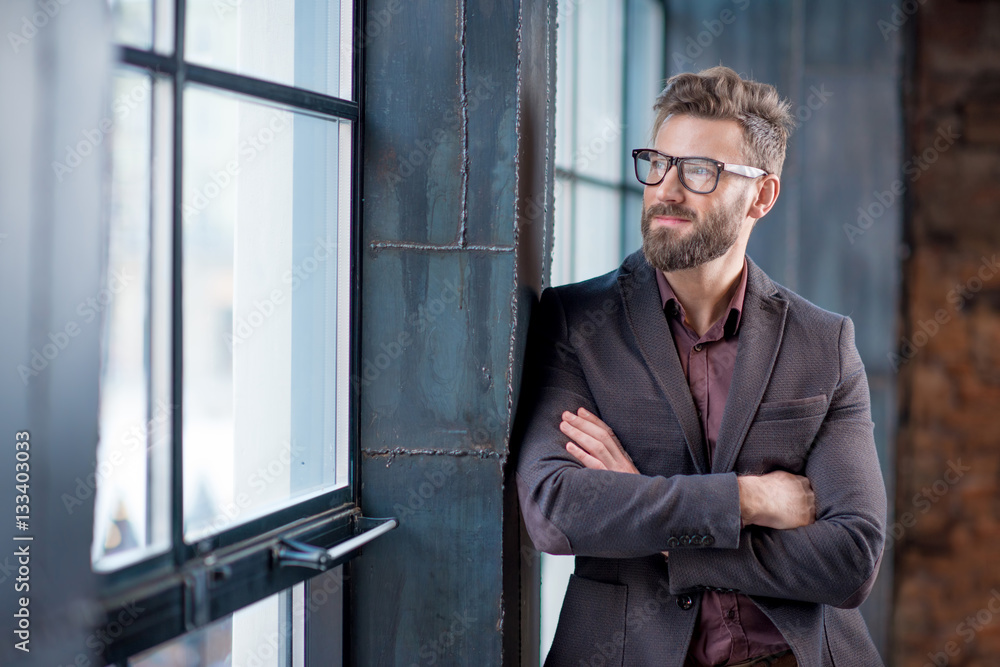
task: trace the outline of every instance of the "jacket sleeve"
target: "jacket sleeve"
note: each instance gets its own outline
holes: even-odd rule
[[[684,535],[705,547],[714,546],[716,550],[735,549],[739,541],[740,523],[738,486],[735,474],[659,477],[587,469],[566,451],[567,438],[558,430],[563,410],[575,411],[581,406],[600,416],[574,344],[595,344],[570,329],[557,290],[547,289],[532,318],[524,386],[518,412],[521,440],[516,477],[517,489],[527,530],[537,549],[551,553],[622,558],[649,556],[668,549]]]
[[[845,317],[840,334],[841,374],[827,414],[811,447],[805,470],[816,495],[817,521],[811,525],[786,531],[751,526],[742,531],[739,547],[733,550],[671,551],[669,561],[670,593],[677,594],[708,589],[734,590],[745,594],[822,603],[843,608],[857,607],[868,596],[877,574],[885,541],[886,493],[874,442],[868,385],[862,362],[855,346],[853,322]]]

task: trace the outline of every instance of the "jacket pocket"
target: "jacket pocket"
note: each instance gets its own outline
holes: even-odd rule
[[[828,398],[826,394],[821,394],[816,396],[786,401],[764,402],[760,404],[755,418],[755,422],[775,420],[798,419],[812,417],[825,414],[827,410]]]
[[[803,471],[812,444],[826,414],[828,402],[825,394],[792,401],[761,403],[738,456],[735,468],[740,473],[762,474],[779,469],[798,474]]]
[[[583,578],[573,574],[570,578],[568,589],[563,603],[553,643],[545,661],[545,667],[576,667],[581,664],[598,664],[619,667],[623,666],[626,615],[627,607],[627,586],[605,583]]]

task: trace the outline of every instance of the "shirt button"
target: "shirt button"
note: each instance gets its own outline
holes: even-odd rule
[[[699,352],[703,349],[703,345],[701,344],[696,344],[693,349],[695,350],[693,351]]]
[[[726,614],[727,618],[731,620],[735,617],[735,613],[734,610],[730,609]]]

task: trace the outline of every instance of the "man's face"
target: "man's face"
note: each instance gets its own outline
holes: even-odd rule
[[[680,184],[675,166],[668,171],[661,184],[645,187],[642,221],[643,251],[651,266],[667,272],[693,268],[722,256],[733,247],[744,233],[748,239],[753,220],[747,216],[750,203],[748,194],[752,180],[724,171],[714,192],[707,194],[693,193]],[[709,157],[726,163],[747,164],[741,149],[744,141],[742,130],[735,121],[701,119],[688,116],[673,116],[663,123],[658,131],[653,148],[667,155],[678,157]]]

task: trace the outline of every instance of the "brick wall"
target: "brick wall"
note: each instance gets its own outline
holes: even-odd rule
[[[893,665],[941,665],[1000,666],[1000,264],[1000,71],[1000,1],[906,0],[896,21],[915,38],[908,51],[914,62],[905,93],[909,161],[902,164],[911,202],[904,225],[909,257],[904,263],[903,309],[898,374],[901,417],[897,456],[896,521],[889,538],[896,567]]]

